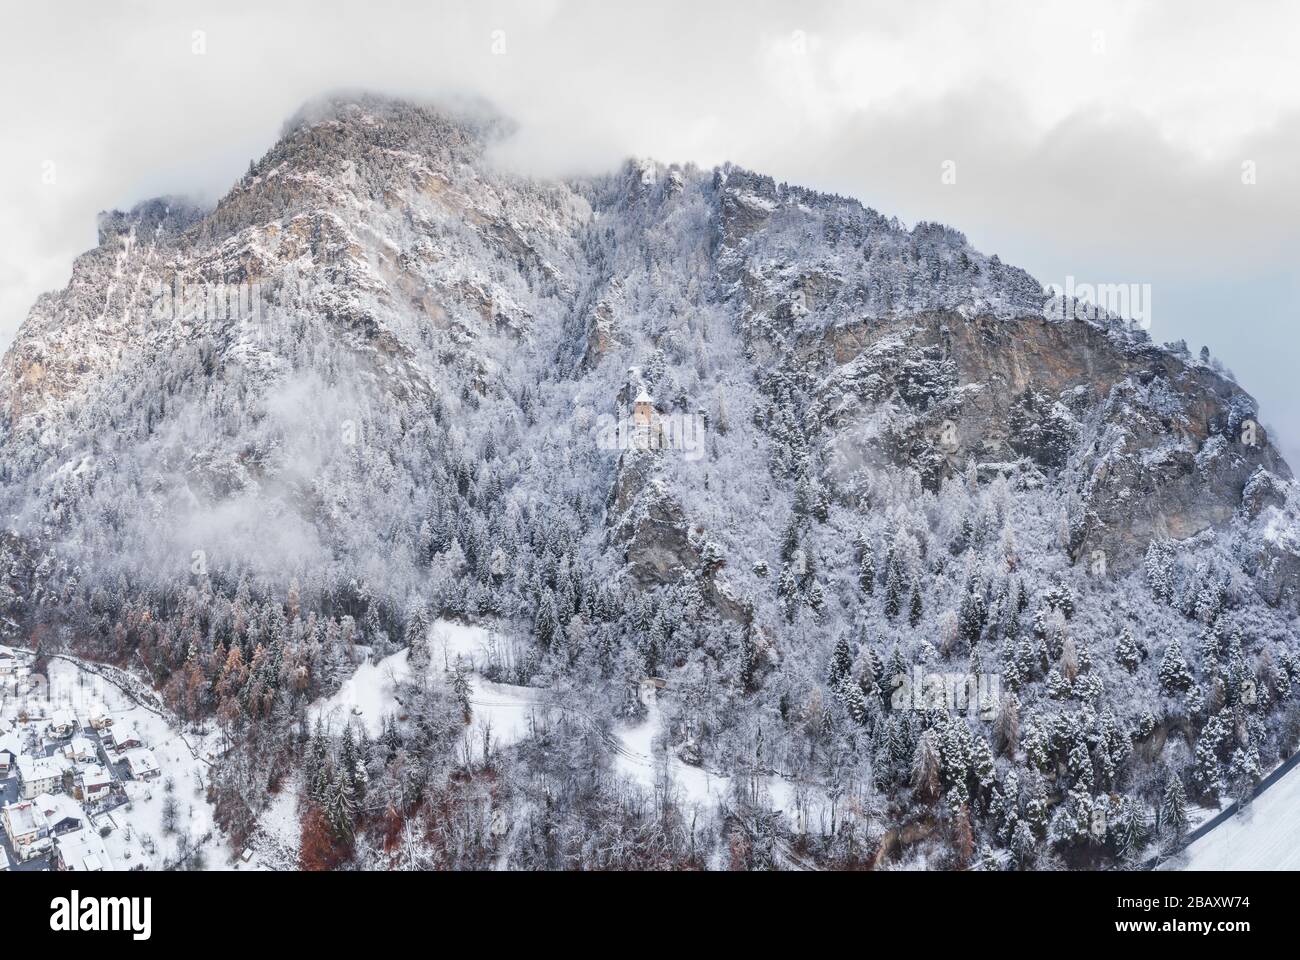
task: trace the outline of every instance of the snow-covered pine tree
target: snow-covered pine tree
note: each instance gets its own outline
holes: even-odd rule
[[[858,570],[858,583],[865,594],[872,595],[875,589],[876,567],[874,550],[870,544],[864,541],[861,551]]]
[[[900,575],[896,566],[891,566],[887,581],[884,609],[887,618],[893,620],[897,618],[901,610],[902,598],[902,587]]]
[[[1159,826],[1163,834],[1174,844],[1180,843],[1186,832],[1188,824],[1187,803],[1185,790],[1180,777],[1175,772],[1170,772],[1160,807]]]
[[[922,599],[918,580],[913,578],[911,586],[911,591],[908,622],[910,626],[915,627],[920,623],[923,614]]]
[[[828,675],[828,684],[832,689],[836,688],[850,675],[853,663],[853,654],[847,636],[842,634],[837,640],[832,654],[830,667]]]
[[[1116,645],[1116,659],[1130,674],[1135,673],[1140,664],[1141,656],[1136,640],[1130,627],[1126,625],[1121,632]]]
[[[1168,694],[1190,690],[1194,681],[1193,676],[1182,653],[1181,644],[1176,636],[1166,646],[1158,673],[1158,679],[1162,690]]]

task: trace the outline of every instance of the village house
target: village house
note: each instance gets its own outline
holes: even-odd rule
[[[125,757],[131,777],[136,780],[150,780],[158,777],[161,772],[158,762],[152,751],[147,748],[140,747],[127,751]]]
[[[74,736],[69,743],[61,750],[64,756],[77,763],[87,763],[95,761],[98,755],[95,745],[87,738],[80,736]]]
[[[5,832],[16,855],[22,860],[28,860],[47,851],[50,846],[47,825],[44,816],[36,805],[30,801],[6,804],[0,814]]]
[[[14,674],[18,665],[18,660],[13,650],[7,647],[0,646],[0,676],[8,676]]]
[[[90,764],[83,769],[81,775],[81,786],[83,798],[87,804],[98,804],[107,799],[111,794],[113,779],[110,773],[103,767],[97,764]]]
[[[57,739],[65,739],[72,736],[77,731],[77,724],[75,716],[72,711],[65,708],[53,710],[47,729],[50,736]]]
[[[92,728],[97,731],[102,732],[113,726],[113,719],[102,705],[97,705],[91,709],[89,716],[89,722]]]
[[[112,871],[114,867],[102,839],[92,830],[88,828],[61,836],[55,842],[55,868],[62,871],[83,872]]]
[[[121,753],[125,751],[142,747],[143,743],[137,731],[132,727],[115,726],[110,729],[106,737],[108,744],[114,752]]]
[[[57,755],[47,757],[39,757],[28,755],[19,756],[16,762],[22,799],[31,800],[43,793],[51,793],[61,790],[64,772],[71,767],[71,763],[65,757]]]
[[[85,813],[77,802],[65,794],[40,794],[33,802],[44,817],[49,834],[55,836],[81,829],[86,822]]]

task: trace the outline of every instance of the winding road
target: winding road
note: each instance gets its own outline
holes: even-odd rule
[[[1277,767],[1257,785],[1243,804],[1236,800],[1190,833],[1175,853],[1151,858],[1142,864],[1142,869],[1294,869],[1296,861],[1300,861],[1300,844],[1291,845],[1283,823],[1271,823],[1265,839],[1248,842],[1254,838],[1242,838],[1241,849],[1234,851],[1234,862],[1214,860],[1213,864],[1196,862],[1201,851],[1192,849],[1203,838],[1230,823],[1241,813],[1250,813],[1259,798],[1267,793],[1269,807],[1276,796],[1281,804],[1281,809],[1269,812],[1270,818],[1284,816],[1293,806],[1273,790],[1283,783],[1282,791],[1300,794],[1300,772],[1287,779],[1300,763],[1300,751]],[[1279,850],[1279,844],[1287,844],[1287,850]],[[1268,856],[1270,846],[1273,854]],[[1261,864],[1261,853],[1265,855]]]

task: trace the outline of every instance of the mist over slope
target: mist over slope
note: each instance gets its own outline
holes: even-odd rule
[[[99,246],[78,259],[67,289],[40,298],[0,365],[0,467],[7,527],[0,555],[5,623],[11,636],[145,669],[187,720],[221,723],[238,745],[213,788],[221,815],[236,835],[251,833],[269,792],[290,781],[343,862],[407,866],[386,840],[397,822],[435,823],[458,804],[517,817],[545,795],[546,830],[511,832],[504,861],[514,866],[779,866],[782,837],[827,866],[904,861],[943,867],[1117,863],[1177,834],[1176,807],[1241,790],[1300,740],[1296,615],[1300,501],[1290,471],[1257,423],[1255,402],[1210,360],[1156,344],[1122,320],[1051,320],[1041,285],[941,224],[903,225],[851,199],[814,193],[745,170],[631,162],[604,177],[541,182],[498,171],[488,157],[511,125],[478,103],[439,108],[359,95],[310,104],[212,211],[162,199],[101,217]],[[503,779],[490,793],[455,746],[473,711],[438,665],[419,664],[407,713],[373,743],[361,732],[312,733],[305,710],[349,674],[359,648],[420,651],[437,617],[488,622],[515,641],[491,665],[492,680],[563,692],[572,706],[605,721],[639,715],[642,679],[664,678],[662,749],[724,774],[769,773],[838,801],[830,823],[801,823],[756,790],[707,811],[709,842],[688,831],[680,796],[630,813],[606,743],[586,728],[555,726],[482,763]],[[979,695],[969,709],[900,695],[899,677],[972,677]],[[430,843],[428,866],[479,866],[503,851],[464,838]],[[624,838],[625,860],[594,852],[591,831]]]

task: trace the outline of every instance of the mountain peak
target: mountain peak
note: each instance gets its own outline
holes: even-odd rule
[[[515,131],[516,125],[485,98],[466,94],[449,94],[429,99],[403,98],[365,90],[327,92],[306,102],[282,125],[281,140],[289,139],[324,126],[352,128],[363,137],[373,137],[377,142],[415,146],[446,136],[454,130],[460,137],[486,144],[509,135]]]

